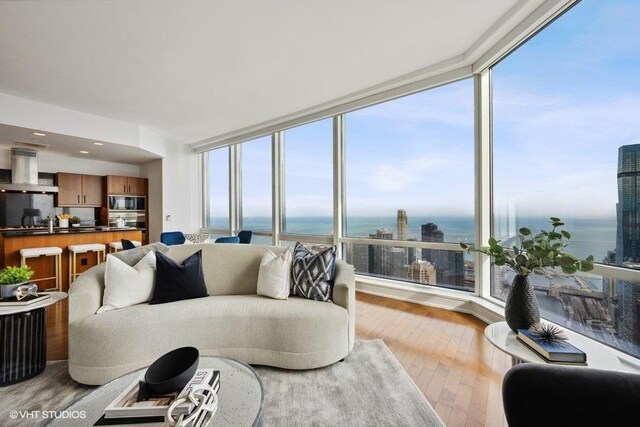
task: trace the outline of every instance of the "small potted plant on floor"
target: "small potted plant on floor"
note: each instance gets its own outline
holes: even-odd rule
[[[75,216],[73,216],[70,220],[71,226],[74,227],[79,227],[81,223],[81,219],[79,217]]]
[[[548,231],[542,230],[534,236],[530,229],[524,227],[519,229],[518,236],[519,246],[503,247],[497,239],[491,237],[488,242],[488,246],[477,246],[460,243],[461,247],[471,252],[479,252],[491,257],[491,263],[495,266],[506,266],[510,268],[516,273],[505,305],[505,321],[514,332],[518,329],[522,328],[526,329],[540,322],[539,310],[537,300],[529,279],[529,273],[543,274],[546,270],[561,269],[564,274],[571,275],[579,271],[585,272],[590,271],[594,268],[594,257],[590,254],[586,259],[582,260],[564,251],[572,235],[567,231],[557,229],[565,224],[559,218],[550,217],[552,229]]]
[[[28,266],[24,266],[18,267],[10,266],[0,271],[0,280],[1,298],[11,298],[15,296],[15,290],[20,286],[27,283],[34,273],[32,269]]]

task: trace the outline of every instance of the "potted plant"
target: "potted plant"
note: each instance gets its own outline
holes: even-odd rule
[[[62,228],[68,228],[69,224],[69,221],[72,215],[64,213],[62,214],[58,214],[57,217],[59,221],[59,227]]]
[[[0,286],[2,298],[10,298],[14,297],[15,290],[20,286],[28,282],[35,272],[28,266],[24,266],[18,267],[10,266],[0,271]]]
[[[520,328],[528,328],[540,322],[538,303],[529,280],[529,273],[541,274],[548,270],[560,268],[564,274],[571,275],[579,271],[585,272],[590,271],[594,268],[594,257],[590,254],[586,259],[582,260],[565,251],[571,237],[568,231],[557,229],[565,224],[559,218],[551,217],[550,222],[552,227],[549,231],[542,230],[534,236],[529,228],[520,228],[518,234],[519,246],[503,247],[497,239],[491,237],[488,242],[488,246],[477,246],[460,243],[461,247],[471,252],[479,252],[491,257],[491,263],[495,266],[506,266],[512,269],[516,274],[506,301],[505,310],[505,321],[514,332]]]
[[[79,217],[75,216],[73,216],[70,220],[72,227],[79,227],[81,223],[81,219]]]

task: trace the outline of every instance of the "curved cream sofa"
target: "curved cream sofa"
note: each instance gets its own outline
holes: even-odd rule
[[[142,304],[96,314],[102,303],[105,263],[95,266],[78,277],[69,289],[69,373],[73,379],[83,384],[100,385],[126,373],[148,365],[161,355],[177,347],[196,346],[202,355],[219,355],[238,359],[250,364],[266,365],[289,369],[312,369],[332,364],[346,357],[353,348],[355,325],[355,283],[353,266],[337,259],[333,303],[314,301],[292,296],[287,300],[278,300],[256,295],[260,260],[268,248],[280,253],[284,248],[268,246],[240,244],[187,244],[170,247],[169,256],[179,263],[199,249],[203,249],[203,269],[209,297],[156,305]],[[160,246],[154,244],[116,254],[120,258],[133,264],[149,250]]]

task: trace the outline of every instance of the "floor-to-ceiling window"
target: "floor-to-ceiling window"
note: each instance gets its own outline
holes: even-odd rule
[[[272,181],[271,136],[264,137],[241,143],[241,176],[242,188],[241,221],[240,228],[253,231],[252,243],[271,244],[272,220]]]
[[[489,228],[472,216],[477,208],[484,215],[490,200],[492,207],[492,234],[507,244],[523,225],[535,230],[545,228],[548,217],[559,216],[573,235],[568,250],[579,257],[596,256],[596,270],[570,278],[555,274],[532,276],[544,318],[576,330],[637,357],[640,353],[640,126],[640,66],[637,21],[640,16],[640,4],[631,0],[607,1],[584,0],[491,68],[491,93],[477,91],[476,102],[492,101],[492,140],[477,137],[481,149],[492,149],[491,161],[474,151],[474,91],[472,79],[461,80],[381,103],[295,127],[278,129],[270,152],[270,136],[243,143],[236,152],[242,161],[234,163],[227,147],[208,152],[208,228],[229,229],[229,211],[239,214],[236,225],[272,234],[283,245],[336,243],[364,280],[382,282],[367,276],[473,291],[476,259],[460,251],[458,241],[474,242],[474,233],[487,234]],[[483,286],[476,290],[481,297],[505,300],[511,280],[509,270],[493,270],[489,296]],[[242,196],[230,210],[229,166],[237,169]],[[477,166],[492,171],[491,188],[476,195],[473,188],[486,188],[474,174]],[[281,216],[270,219],[274,199]],[[340,174],[333,170],[335,158],[342,161]],[[277,194],[271,194],[272,176],[276,176]],[[475,123],[479,136],[485,128]]]
[[[283,232],[287,234],[302,235],[328,236],[332,234],[333,228],[333,130],[332,119],[329,118],[285,130],[283,134],[284,138],[284,195]]]
[[[549,216],[559,217],[567,224],[564,228],[573,235],[566,250],[580,257],[594,256],[602,274],[580,274],[574,277],[565,277],[559,274],[531,275],[543,317],[571,328],[636,356],[640,355],[640,282],[617,280],[606,276],[606,264],[636,269],[640,267],[640,79],[640,2],[630,0],[612,1],[583,0],[492,68],[493,110],[493,233],[505,243],[514,238],[519,227],[528,227],[533,230],[547,229]],[[505,299],[512,275],[508,270],[498,268],[493,271],[492,296]]]
[[[205,206],[206,211],[205,216],[205,227],[222,231],[229,230],[230,226],[229,205],[229,148],[225,147],[205,153],[207,166],[208,188],[207,200]]]
[[[474,140],[473,79],[466,79],[355,111],[344,116],[346,157],[345,162],[346,203],[345,236],[355,238],[411,242],[450,243],[450,247],[437,247],[425,248],[357,243],[349,244],[347,253],[357,272],[363,274],[468,290],[474,290],[473,261],[461,251],[458,242],[474,240]]]

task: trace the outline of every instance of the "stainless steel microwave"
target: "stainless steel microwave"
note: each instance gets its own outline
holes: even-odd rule
[[[109,210],[114,211],[146,211],[146,198],[143,196],[115,196],[111,195],[113,196],[109,196]]]

